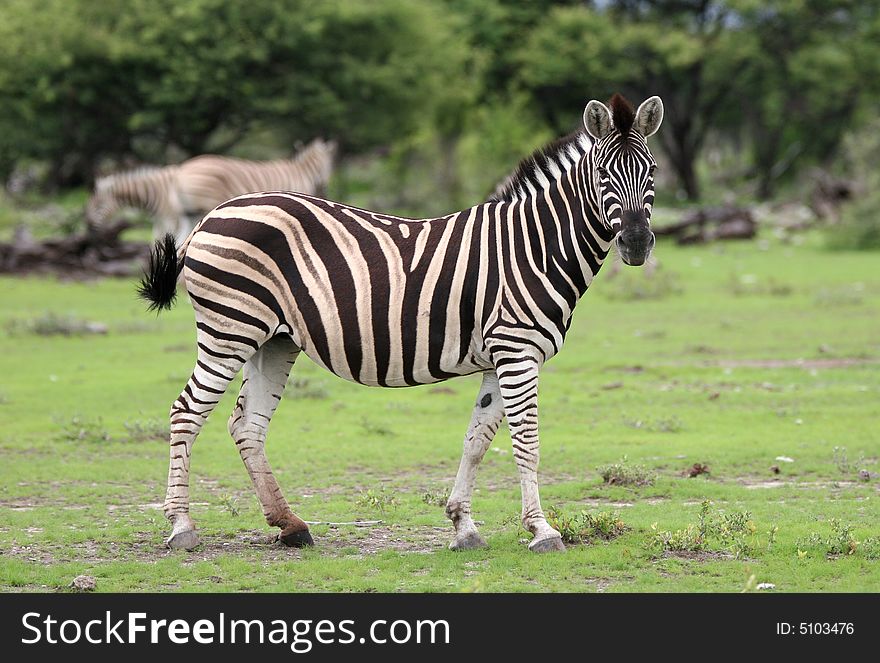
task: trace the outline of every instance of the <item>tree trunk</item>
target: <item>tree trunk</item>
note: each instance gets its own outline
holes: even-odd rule
[[[688,200],[694,201],[700,198],[700,190],[695,166],[697,150],[692,148],[691,127],[688,123],[682,123],[677,125],[673,124],[668,131],[661,133],[662,144],[674,170],[680,185]]]
[[[688,200],[695,201],[700,198],[700,191],[699,184],[695,168],[695,155],[687,153],[682,158],[681,162],[676,165],[676,171]]]

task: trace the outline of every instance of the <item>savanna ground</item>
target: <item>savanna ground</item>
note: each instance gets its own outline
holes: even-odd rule
[[[875,254],[825,251],[816,237],[789,244],[769,236],[757,241],[687,249],[659,243],[660,266],[651,278],[633,268],[601,273],[577,312],[565,348],[544,370],[541,385],[542,503],[576,520],[584,511],[627,530],[609,542],[597,535],[556,555],[529,554],[519,522],[519,484],[506,429],[501,429],[479,472],[473,510],[489,548],[458,553],[446,550],[452,531],[441,504],[452,485],[479,377],[405,390],[367,389],[338,379],[300,358],[269,433],[268,456],[294,510],[309,522],[381,521],[366,526],[315,524],[313,550],[291,550],[274,543],[225,425],[238,387],[229,390],[193,448],[191,509],[203,542],[194,552],[170,551],[163,544],[170,528],[161,511],[167,467],[166,413],[189,375],[195,357],[192,312],[183,296],[174,310],[159,317],[145,313],[129,279],[69,283],[42,277],[0,279],[0,553],[0,589],[7,591],[65,591],[74,575],[93,575],[101,591],[738,591],[775,585],[766,591],[880,591],[880,333],[880,275]],[[622,461],[627,475],[647,479],[646,485],[606,484],[597,468]],[[686,477],[695,463],[708,466],[709,473]]]

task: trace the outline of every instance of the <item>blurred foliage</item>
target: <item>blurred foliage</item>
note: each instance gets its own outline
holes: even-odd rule
[[[0,169],[8,175],[17,160],[27,157],[47,159],[54,164],[53,179],[62,184],[90,178],[100,158],[133,156],[159,162],[170,145],[190,154],[228,149],[257,119],[272,122],[282,141],[305,140],[315,135],[333,136],[347,149],[357,151],[385,144],[436,118],[449,103],[467,104],[470,86],[467,77],[461,75],[469,50],[437,4],[421,0],[375,0],[367,4],[350,0],[251,2],[219,0],[110,0],[96,4],[88,0],[11,0],[0,8]],[[228,137],[226,145],[211,145],[211,137],[222,127]]]
[[[826,242],[829,248],[844,250],[880,250],[880,118],[874,118],[862,131],[850,132],[844,137],[841,153],[841,171],[853,184],[856,194],[853,200],[842,208],[840,223],[826,228]]]
[[[541,19],[520,52],[520,85],[531,91],[549,123],[559,130],[574,125],[585,91],[601,99],[620,89],[636,100],[657,93],[663,98],[666,112],[663,130],[658,136],[687,198],[696,199],[701,194],[695,164],[712,130],[738,142],[745,138],[752,149],[753,172],[760,197],[770,196],[780,177],[796,163],[829,157],[864,100],[876,103],[880,70],[880,3],[841,0],[631,0],[607,3],[608,11],[600,12],[584,6],[554,8]]]
[[[52,188],[88,184],[102,167],[174,161],[201,152],[282,153],[317,135],[338,140],[347,158],[379,154],[390,157],[386,174],[397,187],[395,209],[436,210],[477,202],[519,159],[544,140],[578,126],[585,101],[621,91],[635,101],[657,93],[665,102],[666,119],[656,141],[681,198],[698,199],[704,192],[707,151],[725,171],[725,181],[767,198],[809,166],[826,166],[837,157],[846,131],[876,116],[880,89],[880,0],[514,0],[123,0],[6,0],[0,6],[0,178],[31,164],[46,164],[44,178]],[[336,188],[344,193],[372,182],[356,182],[344,176]]]

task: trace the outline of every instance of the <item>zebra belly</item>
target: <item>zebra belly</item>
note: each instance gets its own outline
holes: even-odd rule
[[[487,370],[492,366],[488,359],[472,349],[462,361],[455,357],[441,358],[438,372],[429,365],[429,355],[415,355],[408,364],[402,358],[384,363],[374,357],[375,348],[361,347],[357,354],[362,360],[360,368],[352,367],[350,361],[343,357],[327,357],[327,352],[320,353],[309,337],[295,332],[290,334],[310,359],[320,366],[340,377],[349,381],[368,386],[385,387],[402,387],[431,384]]]

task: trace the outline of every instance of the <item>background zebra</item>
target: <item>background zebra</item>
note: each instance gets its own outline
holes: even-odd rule
[[[112,175],[96,180],[95,189],[86,206],[86,219],[90,228],[101,227],[118,208],[130,206],[147,210],[154,218],[154,236],[158,238],[170,232],[182,243],[199,218],[222,202],[244,193],[274,190],[294,191],[309,194],[322,194],[331,176],[336,149],[334,142],[315,139],[290,159],[255,161],[212,155],[197,156],[178,165],[143,168]]]
[[[613,241],[626,264],[643,265],[655,242],[650,227],[655,162],[645,140],[660,126],[664,109],[658,96],[648,99],[636,110],[617,94],[609,106],[591,100],[584,112],[585,133],[577,133],[531,155],[489,202],[441,218],[414,220],[360,209],[306,195],[275,193],[247,195],[228,201],[207,215],[178,251],[171,235],[156,244],[140,293],[156,308],[170,307],[181,272],[196,316],[198,357],[193,374],[171,409],[171,454],[165,513],[173,524],[169,546],[192,548],[199,542],[189,511],[189,470],[192,446],[203,424],[237,372],[243,368],[243,382],[228,427],[253,482],[268,523],[281,529],[280,540],[296,547],[313,543],[306,524],[290,510],[265,456],[266,430],[283,392],[290,370],[300,352],[339,376],[366,385],[396,387],[430,383],[481,371],[483,376],[455,483],[446,510],[455,527],[453,550],[485,545],[470,515],[476,469],[506,414],[521,482],[523,526],[535,535],[528,548],[539,552],[564,549],[560,536],[546,521],[539,500],[537,474],[539,455],[537,396],[539,368],[561,348],[575,306],[599,270]]]

